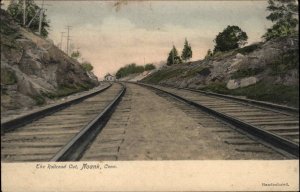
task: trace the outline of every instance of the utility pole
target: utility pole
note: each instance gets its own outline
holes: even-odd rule
[[[60,47],[62,51],[63,49],[63,43],[62,45],[63,41],[63,34],[66,32],[61,32],[61,40]]]
[[[26,0],[24,0],[23,3],[23,24],[25,27],[26,21]]]
[[[70,37],[69,33],[70,29],[72,26],[67,26],[67,55],[69,55],[69,45]]]
[[[39,20],[40,18],[39,23],[39,35],[41,35],[42,23],[44,11],[43,7],[44,5],[44,0],[42,2],[42,4],[40,14]]]

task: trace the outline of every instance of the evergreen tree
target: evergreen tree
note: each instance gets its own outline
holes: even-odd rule
[[[205,59],[207,59],[213,56],[213,54],[211,50],[212,49],[208,49],[207,53],[205,57]]]
[[[181,59],[178,54],[177,50],[173,44],[173,47],[169,54],[168,58],[167,59],[167,65],[178,64],[182,62]]]
[[[26,0],[26,26],[32,19],[32,22],[29,28],[33,31],[37,32],[39,28],[39,17],[40,7],[33,1],[35,0]],[[7,11],[17,23],[22,24],[23,24],[23,6],[24,0],[19,0],[15,1],[11,1],[11,2],[8,7]],[[48,18],[47,17],[44,12],[43,15],[41,30],[41,34],[44,38],[48,36],[49,25],[50,21],[46,19]]]
[[[184,60],[186,62],[192,58],[192,50],[190,45],[187,40],[186,38],[185,41],[184,46],[181,57],[183,61]]]
[[[274,39],[272,38],[282,37],[294,34],[296,33],[298,21],[298,7],[295,2],[297,2],[294,0],[270,0],[268,1],[269,5],[266,9],[271,12],[266,18],[274,23],[275,23],[271,28],[267,29],[266,33],[263,37],[267,40]]]

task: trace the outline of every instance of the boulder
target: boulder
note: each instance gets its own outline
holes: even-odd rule
[[[258,81],[258,79],[256,77],[252,76],[251,77],[247,77],[240,80],[240,87],[246,87],[250,85],[256,84]]]
[[[242,54],[240,53],[237,53],[236,58],[238,59],[242,59],[246,57]]]
[[[228,89],[234,89],[239,88],[239,82],[236,80],[229,80],[226,86]]]

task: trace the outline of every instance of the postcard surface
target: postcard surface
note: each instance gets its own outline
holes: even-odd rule
[[[120,0],[116,1],[74,0],[3,0],[1,5],[1,161],[2,191],[295,191],[299,190],[299,38],[298,22],[299,18],[298,2],[293,0],[243,1],[140,1]]]

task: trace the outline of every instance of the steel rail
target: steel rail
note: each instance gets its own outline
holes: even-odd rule
[[[159,91],[167,94],[198,108],[234,126],[238,129],[240,129],[248,134],[253,137],[261,141],[266,144],[267,144],[280,153],[287,155],[292,158],[299,158],[299,144],[293,142],[275,134],[252,125],[240,120],[233,117],[209,108],[197,103],[177,95],[151,85],[141,83],[137,83],[138,85],[142,85]]]
[[[126,89],[125,85],[119,83],[123,86],[121,90],[111,103],[107,105],[103,111],[95,118],[89,123],[76,135],[63,147],[50,159],[51,162],[64,161],[78,161],[82,156],[86,149],[89,145],[96,137],[102,129],[106,124],[114,110],[116,105],[117,105],[120,100],[125,93]]]
[[[180,88],[173,86],[165,86],[168,87],[185,90],[201,93],[207,95],[216,96],[216,97],[229,99],[241,102],[242,103],[251,104],[255,104],[251,106],[259,107],[258,106],[267,108],[267,110],[271,110],[277,112],[285,111],[286,112],[299,114],[299,108],[297,108],[286,106],[268,102],[261,101],[250,99],[241,98],[234,96],[230,95],[222,94],[211,92],[194,89],[188,88]]]
[[[110,84],[105,87],[101,89],[91,93],[78,97],[72,99],[65,102],[52,105],[37,111],[12,119],[5,122],[1,122],[1,134],[4,133],[12,131],[17,128],[23,126],[41,118],[48,115],[52,114],[65,108],[73,104],[79,103],[80,102],[99,93],[104,91],[109,88],[113,84]]]

